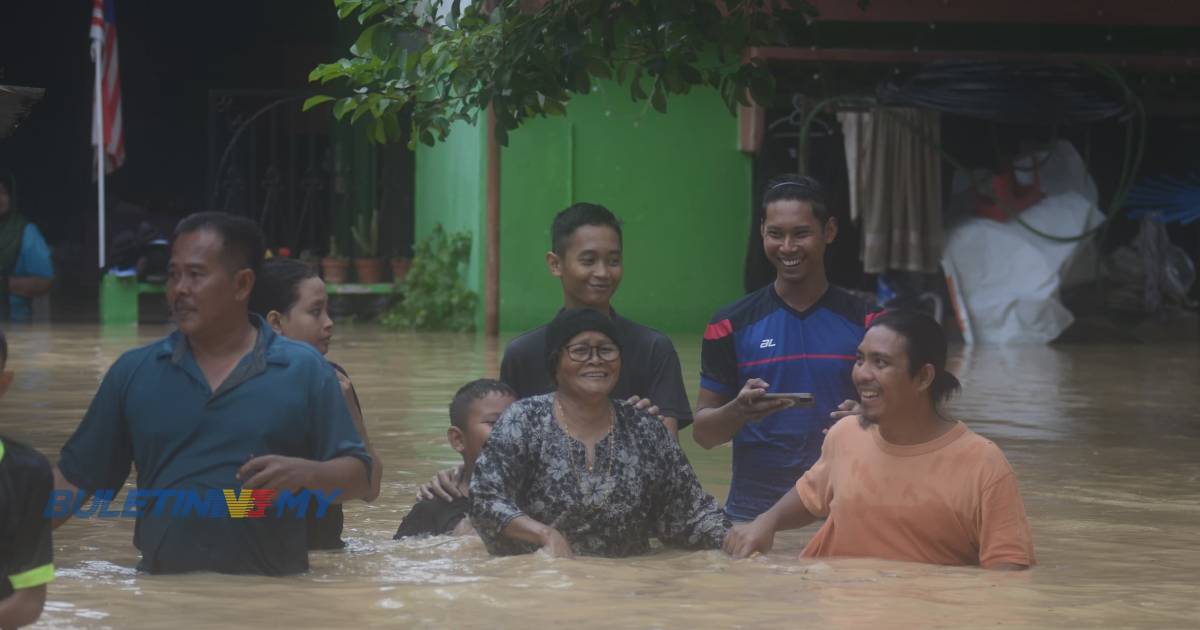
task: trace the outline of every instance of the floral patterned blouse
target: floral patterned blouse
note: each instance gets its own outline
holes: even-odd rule
[[[478,458],[470,483],[471,520],[491,553],[502,556],[537,551],[538,545],[502,536],[502,530],[514,519],[524,514],[561,532],[576,554],[617,557],[648,553],[651,536],[668,545],[690,549],[719,549],[731,525],[714,498],[705,493],[683,451],[660,422],[622,401],[612,400],[616,412],[613,430],[596,444],[593,471],[587,470],[585,445],[569,436],[556,421],[553,409],[553,393],[521,400],[510,406],[497,423]]]

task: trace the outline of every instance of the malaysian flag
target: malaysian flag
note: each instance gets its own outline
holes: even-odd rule
[[[125,159],[118,59],[117,37],[115,21],[115,0],[94,0],[90,31],[94,55],[98,54],[95,96],[98,102],[94,109],[93,124],[93,146],[100,145],[102,136],[103,153],[105,157],[105,174],[110,173],[122,165]]]

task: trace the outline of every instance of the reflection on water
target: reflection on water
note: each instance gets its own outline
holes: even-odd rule
[[[1040,567],[1019,575],[868,560],[800,561],[795,558],[816,527],[780,535],[774,553],[753,560],[732,562],[719,553],[664,551],[642,558],[555,560],[542,557],[490,558],[476,538],[393,541],[391,535],[412,501],[415,485],[458,458],[445,443],[448,399],[463,381],[496,373],[501,344],[463,335],[399,335],[371,327],[343,327],[330,355],[353,375],[375,443],[387,466],[382,494],[375,504],[346,506],[346,551],[313,553],[309,574],[281,579],[204,574],[154,577],[136,574],[131,521],[91,520],[68,523],[55,534],[57,570],[42,623],[45,627],[286,626],[392,625],[449,627],[554,624],[585,626],[721,627],[771,625],[855,628],[876,624],[904,627],[1056,626],[1190,627],[1200,618],[1195,586],[1200,580],[1200,416],[1197,411],[1200,350],[1195,346],[1131,346],[976,348],[957,351],[951,366],[961,375],[966,393],[951,406],[954,414],[1000,444],[1017,470],[1034,530]],[[93,326],[10,328],[10,367],[18,372],[12,390],[0,406],[0,430],[53,456],[78,423],[105,370],[122,351],[166,333],[161,327],[108,333]],[[701,451],[685,431],[684,444],[706,488],[720,497],[728,490],[729,448]],[[691,395],[698,379],[698,338],[675,336]]]

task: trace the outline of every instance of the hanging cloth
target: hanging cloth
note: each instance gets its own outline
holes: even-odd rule
[[[841,117],[844,132],[850,127],[854,143],[847,136],[847,164],[851,177],[852,216],[861,215],[863,240],[861,254],[865,273],[876,273],[895,270],[932,273],[937,272],[944,244],[942,209],[941,163],[938,148],[940,144],[940,115],[936,112],[906,108],[875,107],[868,112],[843,113]]]

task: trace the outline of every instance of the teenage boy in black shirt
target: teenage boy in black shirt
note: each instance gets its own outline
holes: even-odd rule
[[[590,308],[611,317],[622,340],[622,370],[613,396],[639,402],[653,415],[659,416],[673,436],[692,423],[692,412],[684,385],[679,358],[669,338],[658,331],[620,316],[610,304],[623,276],[623,241],[620,221],[605,207],[590,203],[577,203],[558,213],[551,225],[551,250],[544,255],[549,272],[560,280],[563,293],[563,308]],[[514,338],[509,344],[502,359],[500,380],[513,387],[519,399],[549,393],[555,390],[545,366],[545,325]],[[452,482],[456,468],[441,473],[418,491],[418,498],[439,498],[448,502],[458,497]]]
[[[622,338],[624,367],[613,396],[620,398],[636,397],[650,400],[656,406],[664,424],[674,435],[692,422],[692,413],[684,385],[678,356],[669,338],[657,331],[620,316],[610,304],[623,276],[622,235],[620,222],[607,208],[596,204],[578,202],[559,213],[551,225],[552,250],[545,254],[548,271],[562,282],[563,308],[588,308],[611,316]],[[510,342],[502,359],[501,380],[512,386],[520,398],[549,393],[555,389],[545,368],[545,324],[517,337]]]

